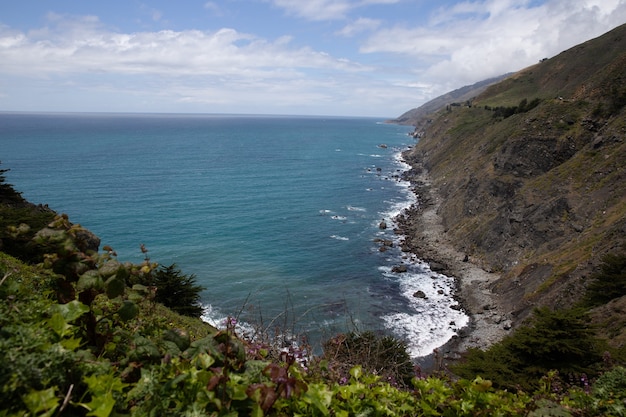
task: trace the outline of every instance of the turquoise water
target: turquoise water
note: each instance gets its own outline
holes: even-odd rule
[[[370,118],[278,117],[261,116],[101,114],[4,114],[0,114],[1,167],[11,169],[6,178],[31,202],[46,204],[96,233],[105,245],[113,246],[120,260],[140,261],[144,258],[138,247],[144,243],[152,260],[165,265],[175,263],[186,273],[196,275],[198,283],[206,288],[202,295],[207,320],[218,324],[228,316],[237,316],[244,327],[306,335],[314,343],[341,330],[388,330],[409,341],[414,356],[423,356],[447,341],[466,320],[464,314],[451,309],[453,280],[433,273],[417,259],[410,262],[396,249],[382,253],[374,238],[397,239],[392,230],[392,217],[415,200],[406,183],[399,180],[400,173],[407,168],[400,160],[400,152],[413,144],[408,127],[385,124]],[[403,261],[410,265],[408,274],[391,273],[391,267]],[[417,289],[427,293],[427,300],[412,297]],[[378,226],[383,218],[390,227],[383,231]]]

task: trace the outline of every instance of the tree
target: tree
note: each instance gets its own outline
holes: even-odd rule
[[[537,389],[539,379],[552,370],[558,370],[559,374],[565,376],[587,375],[592,377],[596,372],[595,366],[601,359],[601,343],[594,336],[585,310],[578,308],[554,310],[544,307],[535,309],[533,317],[529,324],[520,328],[513,334],[508,336],[485,351],[476,349],[469,351],[463,363],[453,367],[453,371],[462,377],[479,375],[492,381],[496,387],[511,389],[521,388],[530,391]]]
[[[157,290],[155,300],[169,308],[183,315],[194,317],[200,317],[203,311],[200,294],[204,288],[196,283],[196,276],[193,274],[189,275],[183,274],[176,264],[168,266],[160,266],[152,275],[152,281],[147,284],[156,286]]]
[[[0,169],[0,203],[11,202],[23,202],[23,200],[20,193],[16,191],[11,184],[6,183],[6,178],[4,174],[10,171],[10,169]]]
[[[593,276],[592,280],[587,289],[585,300],[586,305],[593,307],[607,303],[613,299],[626,295],[626,255],[622,254],[608,254],[602,258],[603,263],[600,268],[600,271]]]

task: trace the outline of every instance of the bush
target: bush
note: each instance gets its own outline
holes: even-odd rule
[[[370,331],[360,333],[352,332],[345,334],[341,334],[329,340],[324,343],[324,358],[328,360],[330,365],[338,374],[338,379],[346,379],[350,369],[355,366],[361,365],[366,373],[371,373],[379,376],[392,384],[405,387],[410,386],[411,380],[414,376],[414,367],[409,354],[407,352],[406,343],[391,336],[378,336]]]
[[[605,304],[614,299],[626,295],[626,255],[622,254],[618,255],[614,254],[609,254],[602,258],[603,263],[600,268],[600,271],[592,277],[592,281],[588,287],[584,302],[586,306],[592,307]]]
[[[463,377],[479,375],[492,381],[498,387],[510,389],[520,388],[530,391],[538,388],[538,380],[552,370],[558,370],[560,375],[576,376],[584,374],[591,376],[597,373],[593,366],[601,361],[600,341],[594,338],[592,331],[589,327],[586,313],[583,309],[553,310],[546,308],[539,308],[534,311],[534,315],[531,323],[518,329],[514,334],[507,337],[486,351],[470,350],[462,364],[453,367],[454,371]]]
[[[200,294],[204,288],[196,283],[196,276],[183,274],[176,264],[168,266],[160,266],[157,270],[153,271],[147,282],[143,282],[144,285],[154,286],[157,288],[155,301],[161,303],[167,307],[180,314],[193,317],[200,317],[203,311]]]

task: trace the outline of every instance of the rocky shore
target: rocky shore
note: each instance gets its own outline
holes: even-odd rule
[[[403,155],[412,168],[404,174],[404,179],[410,181],[412,189],[417,197],[417,202],[396,219],[398,226],[397,233],[405,236],[402,246],[404,252],[411,253],[430,264],[431,268],[435,271],[455,278],[457,283],[456,296],[464,310],[470,317],[470,324],[459,332],[461,333],[447,344],[439,349],[437,360],[453,360],[470,348],[479,348],[484,349],[503,338],[513,325],[497,294],[490,290],[493,283],[499,278],[498,274],[487,270],[478,262],[460,251],[447,235],[441,218],[438,213],[440,201],[437,190],[433,185],[427,171],[420,160],[408,151]]]

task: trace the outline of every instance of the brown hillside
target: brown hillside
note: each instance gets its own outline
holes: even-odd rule
[[[433,184],[442,199],[439,211],[448,235],[460,250],[479,260],[485,268],[500,272],[502,277],[491,288],[502,297],[508,311],[518,318],[526,317],[533,305],[568,306],[581,297],[588,280],[605,254],[623,252],[626,245],[626,24],[602,36],[570,49],[552,58],[519,72],[488,88],[468,106],[442,108],[427,126],[422,137],[409,156],[413,163],[427,169]],[[528,105],[536,98],[535,106]]]

